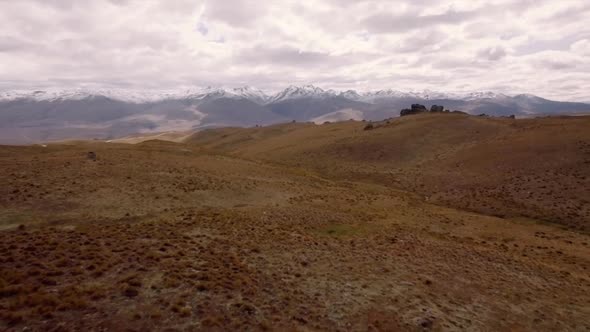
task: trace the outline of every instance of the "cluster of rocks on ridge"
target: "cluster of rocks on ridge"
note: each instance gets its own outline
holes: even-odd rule
[[[425,113],[443,113],[466,114],[470,114],[465,112],[456,110],[451,111],[445,108],[441,105],[432,105],[429,111],[426,106],[419,104],[412,104],[410,109],[402,109],[400,112],[400,117]],[[364,128],[364,130],[370,130],[385,126],[390,123],[393,118],[389,118],[381,121],[373,122],[368,123]],[[511,115],[509,116],[502,116],[502,118],[516,119],[516,115]],[[488,114],[481,114],[477,116],[484,117],[488,117]]]
[[[400,111],[400,116],[404,116],[417,114],[429,112],[427,108],[423,105],[419,104],[412,104],[410,109],[404,109]],[[449,110],[445,110],[443,105],[432,105],[430,112],[450,112]],[[453,111],[453,113],[462,113],[464,112],[457,111]]]
[[[404,109],[400,111],[400,116],[404,116],[425,113],[457,113],[468,114],[460,111],[453,111],[445,110],[443,105],[432,105],[430,112],[424,105],[418,104],[412,104],[410,109]],[[386,125],[390,123],[393,118],[389,118],[382,121],[371,122],[364,127],[364,130],[370,130],[378,128]]]
[[[428,112],[433,113],[453,113],[468,114],[468,113],[456,110],[452,111],[447,110],[441,105],[432,105],[430,111],[423,105],[419,104],[412,104],[410,109],[402,109],[400,112],[400,116],[415,115],[415,114],[428,113]],[[503,118],[516,119],[516,115],[510,115],[508,116],[500,116]],[[484,113],[478,115],[481,117],[488,117],[488,115]]]

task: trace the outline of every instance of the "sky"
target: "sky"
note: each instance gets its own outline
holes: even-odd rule
[[[20,0],[0,0],[0,88],[81,87],[163,89],[191,86],[221,86],[234,87],[248,85],[274,92],[289,85],[313,84],[323,88],[367,90],[391,89],[403,91],[433,90],[442,92],[489,91],[512,94],[529,93],[558,100],[590,101],[590,1],[586,0],[402,0],[292,0]]]

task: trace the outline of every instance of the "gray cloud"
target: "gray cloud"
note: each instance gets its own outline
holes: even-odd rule
[[[366,27],[368,31],[375,33],[393,33],[406,31],[441,25],[449,25],[460,24],[474,17],[479,13],[476,11],[458,11],[451,9],[440,14],[426,15],[420,15],[414,12],[410,12],[402,15],[387,13],[380,13],[369,16],[362,20],[362,24]]]
[[[318,52],[301,51],[296,49],[287,47],[273,48],[255,47],[257,48],[247,49],[237,56],[237,60],[245,63],[254,64],[276,63],[282,65],[292,65],[296,66],[307,65],[312,65],[329,61],[330,55]]]
[[[415,53],[422,54],[435,51],[439,51],[442,47],[444,43],[449,37],[448,35],[438,30],[432,31],[421,31],[415,32],[402,39],[399,43],[397,47],[393,49],[395,52],[404,53]]]
[[[207,18],[223,22],[234,27],[246,27],[251,26],[254,24],[266,13],[268,5],[260,1],[250,0],[235,0],[231,1],[209,1],[205,3],[205,14]]]
[[[258,46],[253,48],[247,49],[236,55],[236,62],[254,65],[264,65],[269,64],[294,67],[298,68],[303,67],[307,67],[328,66],[332,68],[336,68],[340,66],[353,65],[361,61],[366,61],[373,56],[366,54],[346,54],[332,55],[328,53],[320,52],[299,50],[291,47],[283,47],[269,48],[262,46]]]
[[[490,47],[492,48],[487,48],[479,52],[479,57],[492,61],[496,61],[501,59],[505,57],[507,54],[506,50],[502,47]]]
[[[30,50],[35,47],[35,44],[29,42],[21,39],[10,36],[0,36],[0,52],[16,52]]]

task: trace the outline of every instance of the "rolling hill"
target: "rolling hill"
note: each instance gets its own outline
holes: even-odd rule
[[[0,147],[0,330],[14,331],[81,330],[276,330],[391,331],[584,330],[590,328],[590,247],[589,243],[590,117],[556,117],[529,119],[489,118],[456,113],[428,113],[374,122],[348,121],[318,125],[311,123],[286,123],[254,128],[228,127],[175,133],[138,135],[115,141],[69,141],[40,145]]]
[[[258,128],[223,130],[208,130],[194,134],[188,141],[199,146],[246,158],[260,159],[295,167],[302,167],[315,170],[324,177],[342,180],[365,180],[378,184],[419,193],[432,202],[501,217],[528,217],[562,224],[572,228],[588,231],[590,226],[590,149],[590,117],[566,117],[513,120],[502,118],[479,117],[460,114],[425,114],[405,117],[385,122],[373,130],[363,130],[367,123],[352,121],[317,126],[310,124],[289,124]]]

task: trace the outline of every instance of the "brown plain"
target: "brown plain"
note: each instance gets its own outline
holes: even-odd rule
[[[406,330],[455,330],[578,331],[590,329],[590,117],[562,117],[516,120],[452,114],[425,114],[374,123],[373,130],[363,130],[367,123],[351,121],[320,125],[295,123],[256,128],[226,128],[203,131],[172,142],[135,136],[128,145],[120,142],[75,142],[26,147],[0,146],[0,330],[16,331],[279,330],[389,331]],[[96,161],[86,158],[89,151],[96,153]]]

